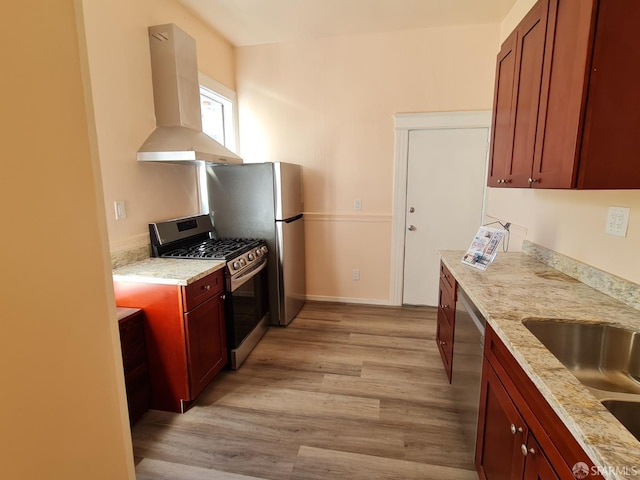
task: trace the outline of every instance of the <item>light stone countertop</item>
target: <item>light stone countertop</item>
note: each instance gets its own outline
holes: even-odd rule
[[[113,281],[122,281],[148,283],[169,285],[186,286],[224,267],[227,262],[216,260],[186,259],[152,258],[149,258],[112,269]]]
[[[538,340],[521,322],[531,318],[569,320],[582,322],[609,323],[640,331],[640,311],[600,292],[523,253],[500,253],[485,272],[462,264],[463,251],[442,251],[442,260],[503,342],[595,464],[614,471],[603,472],[606,479],[640,479],[640,443]]]

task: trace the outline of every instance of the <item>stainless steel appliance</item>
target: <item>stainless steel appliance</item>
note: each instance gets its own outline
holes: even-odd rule
[[[282,162],[254,164],[207,166],[207,186],[209,198],[209,208],[214,217],[216,231],[225,236],[240,236],[264,238],[269,249],[269,306],[271,323],[277,325],[288,325],[304,304],[306,293],[303,202],[302,195],[302,166]]]
[[[199,164],[203,162],[241,164],[242,159],[207,135],[202,132],[202,125],[197,61],[195,40],[173,23],[149,27],[149,35],[154,101],[157,127],[139,149],[137,155],[138,161],[145,161]]]
[[[474,460],[481,384],[485,329],[486,321],[462,288],[458,284],[455,314],[452,371],[452,383],[455,403],[462,423],[465,436],[472,460]]]
[[[236,238],[218,238],[210,215],[200,215],[149,224],[152,252],[153,257],[192,259],[222,260],[226,262],[225,274],[225,322],[231,369],[237,369],[268,329],[269,318],[266,268],[268,261],[268,248],[263,240]]]

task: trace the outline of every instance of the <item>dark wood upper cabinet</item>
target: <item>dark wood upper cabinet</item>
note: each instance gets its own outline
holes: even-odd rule
[[[640,162],[637,158],[640,144],[640,91],[637,87],[637,79],[640,73],[640,44],[635,33],[640,22],[640,3],[636,0],[539,0],[507,40],[498,55],[491,157],[488,185],[498,187],[569,188],[588,189],[640,189]]]
[[[492,124],[491,153],[491,159],[489,167],[488,186],[500,186],[506,177],[506,173],[510,164],[513,150],[512,117],[516,110],[512,108],[512,101],[514,89],[514,81],[516,58],[516,31],[503,43],[497,59],[496,78]]]
[[[489,177],[489,186],[528,187],[531,176],[538,123],[540,99],[543,82],[543,67],[547,34],[548,19],[551,5],[551,14],[555,13],[556,0],[539,0],[503,44],[497,60],[492,139],[492,148]]]

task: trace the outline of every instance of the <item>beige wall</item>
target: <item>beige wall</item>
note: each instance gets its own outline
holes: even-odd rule
[[[0,111],[0,128],[2,132],[2,174],[0,178],[2,277],[0,300],[2,307],[2,334],[0,338],[0,375],[3,393],[0,402],[0,468],[2,478],[27,480],[134,479],[134,471],[108,254],[98,159],[92,155],[91,119],[86,114],[81,73],[82,45],[78,40],[73,0],[56,1],[14,2],[6,13],[0,41],[2,107]]]
[[[516,233],[517,240],[512,243],[516,249],[523,237],[556,251],[636,283],[640,283],[640,263],[637,259],[637,251],[640,244],[640,190],[628,191],[567,191],[512,189],[489,189],[487,207],[487,215],[511,222],[518,226]],[[608,206],[622,206],[631,208],[628,233],[626,238],[607,235],[604,231]],[[501,38],[505,39],[534,2],[530,0],[520,0],[506,18],[501,27]]]
[[[499,35],[499,25],[424,29],[406,32],[344,37],[237,48],[237,86],[240,111],[241,151],[246,161],[289,161],[304,165],[305,207],[307,214],[307,264],[308,294],[312,297],[365,300],[383,303],[389,300],[389,284],[394,143],[393,113],[409,112],[490,109],[492,100],[496,45]],[[361,281],[350,280],[353,268],[361,269]],[[362,199],[362,212],[353,212],[353,200]]]
[[[136,151],[155,127],[148,37],[147,30],[148,26],[173,22],[196,39],[199,71],[234,90],[234,51],[229,43],[198,20],[175,0],[115,0],[98,2],[83,0],[90,71],[104,189],[104,196],[111,251],[117,251],[148,243],[147,222],[197,213],[198,205],[195,167],[187,166],[136,162]],[[114,215],[114,203],[117,199],[126,201],[127,219],[116,221]]]

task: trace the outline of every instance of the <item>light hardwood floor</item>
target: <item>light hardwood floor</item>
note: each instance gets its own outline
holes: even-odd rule
[[[238,371],[225,371],[212,382],[189,411],[182,415],[157,411],[149,411],[132,429],[137,480],[211,480],[285,479],[298,480],[352,479],[477,480],[470,451],[465,445],[451,393],[435,343],[436,310],[431,308],[381,307],[330,303],[308,302],[295,320],[286,328],[272,327]]]

